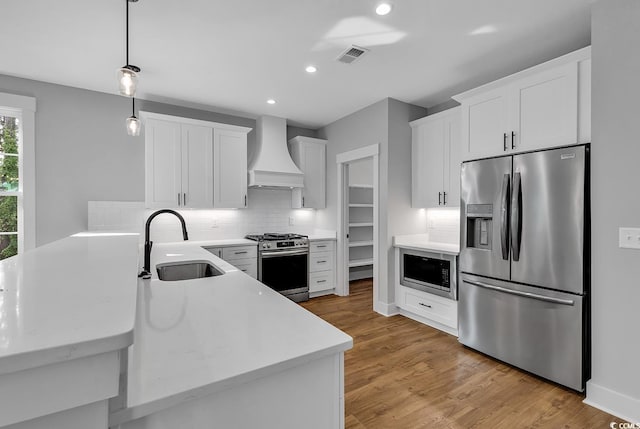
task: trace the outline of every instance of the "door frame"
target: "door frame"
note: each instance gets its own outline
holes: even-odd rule
[[[337,169],[337,201],[338,205],[337,216],[338,229],[337,234],[337,275],[336,294],[342,296],[349,296],[348,238],[348,203],[349,197],[348,164],[353,162],[371,158],[373,163],[373,241],[373,302],[377,303],[379,294],[379,259],[378,255],[379,249],[379,156],[380,152],[379,143],[367,146],[336,155]]]

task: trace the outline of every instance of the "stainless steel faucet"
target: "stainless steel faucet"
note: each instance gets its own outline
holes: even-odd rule
[[[151,278],[150,269],[150,256],[153,242],[149,240],[150,230],[150,225],[153,219],[157,216],[164,213],[169,213],[175,215],[180,220],[183,234],[183,240],[188,241],[188,236],[185,221],[183,217],[176,211],[169,209],[163,209],[155,212],[150,215],[146,222],[145,229],[144,259],[144,266],[138,277],[146,279]]]

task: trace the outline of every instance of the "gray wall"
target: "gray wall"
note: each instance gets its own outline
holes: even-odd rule
[[[640,302],[640,251],[618,248],[618,230],[620,226],[640,227],[640,194],[637,188],[640,183],[640,149],[638,123],[640,116],[640,56],[637,51],[640,43],[640,4],[639,0],[601,0],[594,5],[592,13],[592,204],[592,336],[593,344],[592,383],[625,395],[635,402],[635,415],[626,416],[640,422],[640,338],[638,332],[640,321],[638,306]]]
[[[349,184],[352,185],[356,184],[373,185],[373,164],[372,159],[365,159],[365,160],[349,163]]]
[[[408,104],[392,99],[385,99],[358,111],[318,130],[318,136],[329,140],[327,147],[327,210],[319,210],[316,218],[320,227],[337,230],[337,172],[336,155],[347,151],[374,144],[380,144],[379,169],[379,178],[380,182],[378,215],[379,223],[379,273],[380,301],[384,304],[395,303],[393,280],[395,274],[393,257],[392,236],[403,233],[415,233],[426,232],[426,221],[421,223],[416,215],[418,211],[410,208],[411,178],[410,160],[411,150],[411,131],[409,121],[426,115],[426,109]]]
[[[144,201],[144,135],[136,138],[127,136],[123,122],[131,113],[131,100],[124,97],[41,82],[0,75],[0,92],[10,93],[35,97],[37,105],[36,118],[36,245],[41,245],[87,228],[87,200]],[[141,110],[250,127],[256,127],[253,119],[141,100],[136,102],[136,110]],[[255,151],[255,131],[249,134],[248,152],[250,157]],[[302,134],[315,137],[315,131],[297,128],[290,131],[294,135]]]
[[[411,167],[411,149],[412,135],[409,122],[427,115],[427,110],[421,107],[404,103],[394,99],[389,99],[388,124],[389,165],[387,206],[388,214],[388,228],[387,232],[388,248],[387,254],[388,264],[388,283],[392,289],[398,274],[395,269],[395,256],[392,244],[392,237],[397,235],[427,233],[426,211],[411,207],[412,176]],[[390,302],[395,302],[394,296],[390,294]]]

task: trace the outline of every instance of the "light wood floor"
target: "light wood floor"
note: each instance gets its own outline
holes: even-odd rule
[[[351,283],[350,297],[325,296],[307,301],[303,306],[354,337],[354,348],[345,353],[345,420],[347,429],[472,428],[512,429],[521,428],[609,428],[610,422],[621,420],[582,403],[582,396],[527,374],[462,346],[456,338],[402,316],[385,317],[372,311],[372,282],[366,280]]]

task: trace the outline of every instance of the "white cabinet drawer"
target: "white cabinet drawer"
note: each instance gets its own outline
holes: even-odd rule
[[[312,272],[326,271],[333,270],[334,266],[334,252],[322,252],[318,253],[310,254],[309,261],[309,272],[314,273]]]
[[[451,300],[408,288],[403,287],[401,297],[401,308],[428,319],[435,321],[452,328],[457,329],[457,301]]]
[[[333,252],[334,250],[334,241],[319,241],[315,242],[310,242],[310,252],[312,253],[325,252]]]
[[[253,260],[248,260],[240,261],[240,260],[231,264],[248,275],[254,278],[257,278],[257,261]]]
[[[310,273],[309,284],[309,291],[310,293],[322,291],[334,288],[334,282],[333,278],[334,274],[333,271],[322,271]]]
[[[244,259],[257,258],[257,245],[250,245],[248,246],[244,246],[224,247],[222,250],[222,259],[229,262],[240,259]]]

